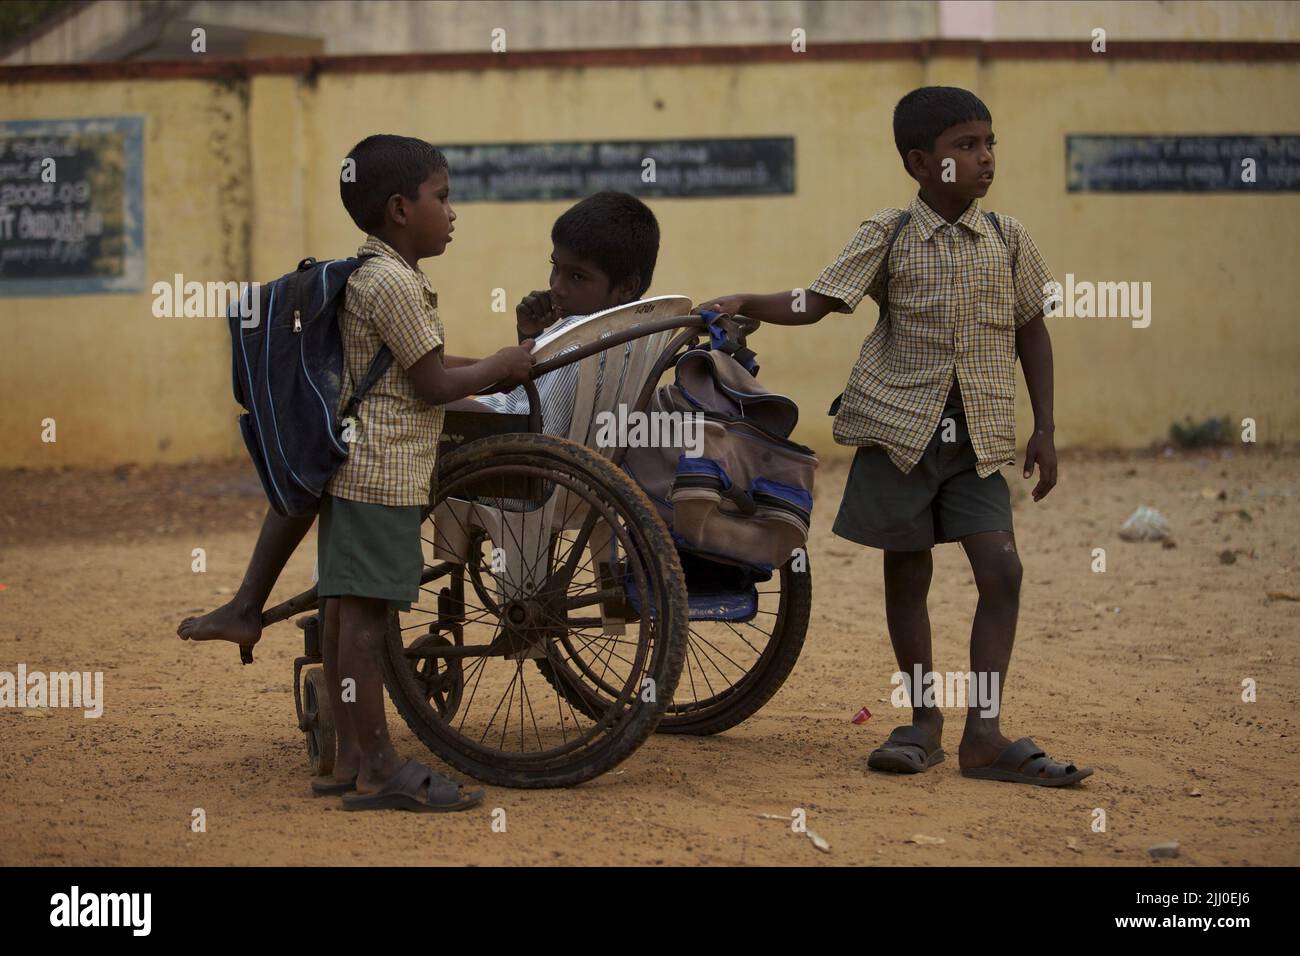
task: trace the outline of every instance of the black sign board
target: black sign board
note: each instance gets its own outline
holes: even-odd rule
[[[1300,192],[1300,135],[1251,135],[1066,135],[1067,190],[1071,192]]]
[[[142,117],[109,117],[56,120],[0,122],[0,295],[54,295],[137,291],[143,288],[144,258],[143,244],[142,155]]]
[[[793,194],[795,186],[793,137],[485,144],[441,146],[450,163],[453,202],[494,201],[506,202],[580,199],[607,188],[645,197],[685,197],[752,196]]]

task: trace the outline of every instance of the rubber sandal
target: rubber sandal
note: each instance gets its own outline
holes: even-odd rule
[[[462,793],[459,784],[433,771],[414,760],[409,760],[382,789],[374,793],[350,793],[342,796],[343,809],[351,811],[399,809],[417,812],[451,812],[469,809],[482,801],[484,794],[482,790]],[[428,788],[427,798],[421,799],[419,791],[426,784]]]
[[[1073,764],[1063,764],[1050,758],[1031,738],[1025,737],[1011,744],[987,767],[962,769],[962,774],[968,778],[1027,784],[1048,787],[1062,787],[1074,784],[1093,774],[1093,768],[1078,768]]]
[[[355,791],[356,787],[356,777],[347,782],[339,782],[329,778],[312,779],[311,784],[311,790],[316,797],[330,796],[336,796]]]
[[[904,725],[895,728],[887,740],[868,757],[868,767],[876,770],[898,773],[920,773],[945,760],[945,753],[931,735],[915,725]]]

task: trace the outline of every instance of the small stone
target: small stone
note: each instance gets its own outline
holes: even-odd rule
[[[1166,520],[1157,510],[1148,506],[1140,506],[1124,523],[1119,530],[1119,537],[1126,541],[1158,541],[1170,538],[1170,529]]]
[[[1169,842],[1158,844],[1148,848],[1149,855],[1154,858],[1159,859],[1177,858],[1180,853],[1180,844],[1176,841],[1169,841]]]
[[[1232,564],[1236,562],[1236,552],[1226,549],[1219,553],[1219,560],[1221,564]]]
[[[811,829],[806,829],[806,836],[812,843],[816,849],[824,853],[830,853],[831,849],[829,843],[821,836]]]
[[[1203,794],[1197,787],[1193,787],[1186,793],[1190,797],[1199,797]]]
[[[937,837],[920,834],[914,834],[905,842],[910,842],[919,845],[936,845],[943,844],[947,841],[941,837]]]

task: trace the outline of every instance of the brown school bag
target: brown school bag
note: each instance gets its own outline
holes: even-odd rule
[[[678,423],[695,413],[695,425],[672,429],[683,441],[670,447],[630,447],[623,467],[652,499],[680,547],[706,557],[770,571],[785,564],[795,549],[806,545],[811,517],[813,481],[818,459],[813,450],[788,439],[798,419],[798,406],[788,397],[768,392],[740,363],[724,352],[700,348],[689,350],[677,361],[675,383],[658,386],[646,411],[673,414]],[[690,457],[684,444],[697,444],[701,454]]]

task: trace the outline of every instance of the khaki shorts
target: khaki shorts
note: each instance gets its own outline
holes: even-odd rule
[[[1013,531],[1009,489],[1000,471],[981,479],[976,472],[977,461],[962,411],[946,408],[942,417],[955,420],[955,441],[943,442],[943,419],[919,461],[907,475],[898,469],[881,446],[863,446],[857,450],[832,533],[862,545],[896,551],[927,550],[937,543],[955,541],[972,534],[996,531]]]

